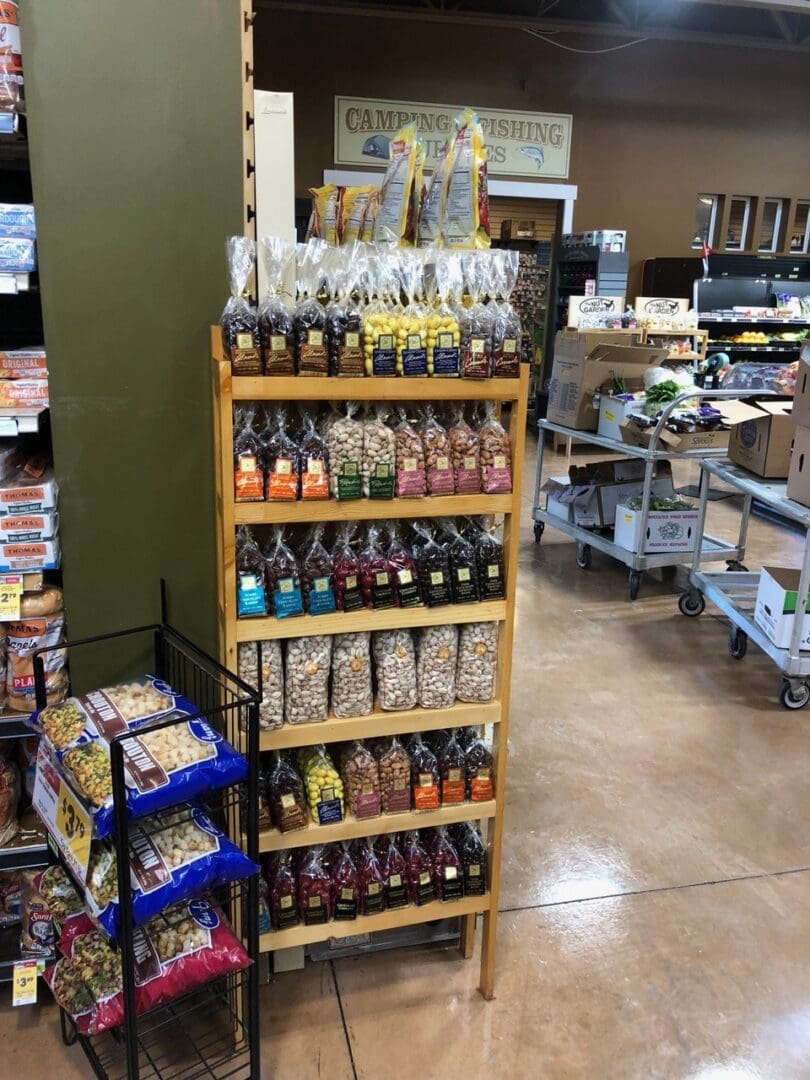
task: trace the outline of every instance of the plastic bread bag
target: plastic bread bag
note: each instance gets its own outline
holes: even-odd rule
[[[129,859],[132,888],[132,917],[134,925],[141,925],[167,907],[230,883],[246,879],[258,871],[258,866],[221,832],[202,810],[186,803],[143,819],[131,826],[129,837]],[[95,841],[91,850],[85,894],[87,909],[94,921],[111,937],[118,937],[120,910],[115,849],[108,841]]]
[[[281,644],[276,640],[239,643],[238,648],[238,674],[240,679],[259,690],[261,694],[261,700],[259,704],[259,726],[261,730],[271,730],[281,727],[283,722],[283,695],[284,685]]]
[[[492,519],[483,518],[478,521],[469,518],[465,533],[475,545],[476,557],[476,566],[479,596],[482,601],[486,600],[503,599],[505,595],[504,555],[502,542],[497,535]]]
[[[362,233],[367,209],[371,196],[376,190],[373,185],[364,185],[360,186],[347,186],[341,190],[339,206],[339,230],[340,242],[342,246],[350,245],[362,239]]]
[[[315,220],[314,226],[317,237],[334,247],[338,244],[339,198],[339,188],[332,184],[327,184],[319,188],[310,188],[309,192],[312,197]]]
[[[264,476],[261,465],[262,446],[254,426],[255,410],[253,406],[234,409],[234,421],[235,433],[233,454],[234,458],[234,498],[236,502],[247,502],[264,501]]]
[[[303,418],[302,433],[299,445],[301,488],[301,496],[302,500],[329,499],[329,459],[325,439],[318,430],[314,416],[306,412]]]
[[[360,557],[352,543],[358,527],[356,522],[343,522],[339,527],[335,544],[332,551],[333,567],[333,576],[336,606],[338,610],[352,611],[364,607],[360,581]]]
[[[364,342],[366,374],[378,376],[395,376],[397,369],[397,338],[399,326],[399,317],[396,309],[398,301],[398,283],[395,265],[395,254],[379,245],[368,253],[366,264],[366,276],[369,300],[364,309]]]
[[[248,527],[241,525],[237,531],[236,545],[237,593],[237,617],[266,616],[268,611],[266,588],[266,567],[265,560]]]
[[[259,246],[265,270],[265,281],[267,292],[259,307],[258,320],[265,375],[295,375],[295,336],[292,312],[284,297],[285,283],[295,260],[295,245],[276,236],[263,237]]]
[[[448,432],[436,418],[433,405],[429,404],[424,407],[423,420],[420,431],[425,457],[428,495],[453,495],[455,488],[454,474],[450,457],[450,446]]]
[[[463,884],[464,878],[462,860],[445,827],[439,826],[430,849],[434,889],[438,900],[445,902],[460,899],[464,896]]]
[[[420,631],[417,646],[417,675],[419,704],[424,708],[450,708],[456,700],[456,674],[458,647],[458,629],[454,624],[424,628]]]
[[[329,678],[331,662],[332,637],[317,635],[310,637],[288,639],[286,646],[285,719],[290,725],[325,721],[328,717],[329,699]]]
[[[412,199],[417,159],[417,137],[415,124],[409,124],[402,128],[390,143],[390,158],[380,191],[380,199],[375,218],[373,233],[374,242],[397,247],[406,242],[412,210]]]
[[[447,552],[437,541],[424,523],[414,522],[412,528],[418,539],[419,544],[416,556],[420,589],[423,602],[429,607],[441,606],[452,602],[449,556]]]
[[[494,306],[492,363],[492,376],[519,378],[522,330],[520,318],[509,300],[516,283],[519,269],[519,254],[516,250],[500,249],[491,253],[491,279],[488,291],[491,296],[500,296],[501,300],[489,302]]]
[[[399,421],[394,430],[395,440],[395,492],[398,497],[423,497],[427,490],[427,483],[424,448],[418,431],[409,418],[407,408],[403,406],[398,409]]]
[[[428,369],[430,376],[457,377],[460,372],[460,328],[457,312],[463,293],[463,277],[461,259],[457,252],[443,251],[434,251],[433,276],[438,302],[429,318],[428,345]]]
[[[21,793],[21,783],[18,765],[0,753],[0,845],[5,846],[15,837],[19,830],[17,814]]]
[[[478,494],[481,489],[480,458],[480,442],[478,432],[465,420],[463,403],[454,407],[451,422],[448,428],[448,434],[451,462],[454,473],[455,492],[459,494]]]
[[[367,538],[360,555],[360,581],[364,605],[368,609],[390,608],[395,606],[395,595],[387,555],[382,545],[381,530],[378,525],[369,525],[367,532]]]
[[[295,441],[287,432],[287,414],[285,408],[278,408],[275,412],[275,430],[267,443],[266,454],[266,497],[268,501],[297,501],[299,486],[299,450]]]
[[[271,767],[267,777],[267,794],[270,816],[272,825],[283,833],[298,830],[307,827],[309,815],[302,781],[292,764],[275,750]]]
[[[473,110],[467,108],[456,117],[447,190],[442,221],[442,238],[444,246],[450,248],[488,248],[490,243],[487,168],[487,153],[479,120]]]
[[[422,602],[419,580],[417,560],[402,538],[398,523],[392,520],[386,527],[390,539],[386,553],[396,604],[401,607],[419,606]]]
[[[210,791],[241,782],[248,773],[247,761],[203,718],[194,713],[190,718],[152,731],[139,727],[137,736],[126,740],[123,753],[127,811],[131,817],[140,817],[163,810],[180,802],[195,800]],[[100,739],[75,746],[57,755],[61,769],[93,821],[94,835],[101,839],[110,834],[114,825],[111,766],[107,741]],[[176,710],[161,719],[185,717],[183,710]]]
[[[296,289],[298,298],[293,315],[296,350],[296,370],[299,375],[328,375],[328,345],[326,335],[326,313],[318,298],[323,281],[328,246],[323,240],[314,239],[305,244],[298,244],[296,248]]]
[[[330,289],[333,299],[326,307],[327,327],[330,361],[330,375],[361,377],[365,374],[365,362],[362,308],[355,298],[365,277],[365,245],[356,242],[349,248],[338,249],[330,253]]]
[[[417,686],[414,644],[410,629],[379,631],[373,634],[372,644],[380,707],[384,711],[403,711],[414,707],[417,699]]]
[[[397,374],[404,376],[426,376],[427,372],[428,311],[423,299],[423,253],[415,250],[405,250],[397,253],[399,258],[399,273],[402,289],[408,301],[400,316],[397,337]]]
[[[490,254],[478,251],[464,253],[462,263],[467,291],[472,301],[470,307],[460,307],[458,311],[460,328],[460,353],[461,373],[463,377],[481,379],[490,377],[494,314],[494,309],[483,302],[488,285]]]
[[[362,492],[363,425],[357,417],[359,407],[356,402],[348,401],[345,406],[345,415],[341,414],[330,423],[326,432],[326,441],[330,464],[330,482],[333,497],[344,500],[361,498]]]
[[[475,602],[479,600],[476,552],[474,544],[460,532],[452,520],[443,522],[443,526],[449,563],[451,599],[454,604]]]
[[[508,434],[495,415],[495,402],[487,402],[485,408],[485,418],[479,429],[482,487],[484,492],[490,494],[512,492],[511,449]]]
[[[384,403],[376,402],[372,416],[367,416],[363,423],[363,454],[361,470],[362,474],[363,495],[368,498],[380,499],[393,498],[394,492],[395,460],[395,434],[386,422],[389,413],[388,408]]]
[[[418,830],[411,830],[405,834],[402,848],[402,852],[405,862],[404,874],[409,903],[419,906],[429,903],[435,899],[431,857],[421,840]]]
[[[323,924],[331,920],[333,911],[331,879],[329,874],[321,863],[322,848],[316,845],[306,851],[298,873],[298,911],[301,922],[307,926]]]
[[[312,526],[302,551],[300,561],[300,574],[305,606],[311,615],[327,614],[336,610],[332,556],[322,543],[324,528],[322,524]]]
[[[421,203],[417,226],[417,242],[419,247],[436,248],[441,244],[441,229],[451,163],[450,144],[446,141],[438,152],[436,164],[426,186],[425,193]]]
[[[261,345],[257,313],[247,297],[248,283],[254,268],[256,253],[255,242],[244,236],[232,236],[226,242],[226,255],[228,266],[231,295],[220,317],[223,351],[226,358],[230,360],[233,373],[240,376],[254,376],[262,374]]]
[[[459,631],[459,651],[456,693],[458,700],[473,703],[484,703],[492,701],[494,696],[497,662],[498,626],[497,622],[483,622],[462,625]]]
[[[5,624],[7,657],[6,680],[6,697],[8,707],[12,710],[30,714],[36,707],[33,662],[33,655],[37,650],[64,643],[64,612],[58,611],[53,614],[36,617],[25,617]],[[55,704],[63,700],[67,692],[68,683],[66,669],[67,653],[63,648],[45,653],[43,658],[47,704]]]
[[[304,614],[300,570],[296,557],[292,550],[284,541],[284,528],[277,525],[273,530],[272,540],[266,552],[266,568],[267,592],[275,617],[279,619]]]

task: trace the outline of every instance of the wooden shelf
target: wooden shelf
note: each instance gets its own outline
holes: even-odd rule
[[[382,834],[435,827],[495,817],[496,805],[494,800],[474,803],[469,802],[436,810],[383,815],[358,820],[349,814],[342,822],[324,825],[311,824],[305,829],[283,833],[275,829],[263,830],[259,832],[259,850],[264,853],[292,848],[312,846]]]
[[[280,619],[271,617],[238,619],[236,623],[236,642],[248,642],[260,640],[271,640],[319,635],[478,622],[506,620],[506,600],[465,604],[454,604],[430,608],[423,606],[333,613],[315,616],[308,614]]]
[[[356,920],[332,922],[316,926],[299,926],[260,935],[259,944],[260,951],[266,952],[307,945],[323,941],[389,930],[441,919],[470,915],[487,911],[490,907],[490,896],[486,894],[446,902],[436,901],[420,907],[413,906],[385,911],[375,915],[359,916]]]
[[[366,520],[510,514],[513,508],[512,494],[494,495],[473,495],[432,496],[423,498],[397,498],[389,500],[364,499],[341,501],[332,499],[315,501],[234,503],[234,520],[236,525],[248,525],[302,523],[313,523],[325,521]]]
[[[426,709],[419,707],[401,711],[383,711],[378,707],[368,716],[348,718],[331,717],[322,723],[286,725],[278,729],[260,732],[260,751],[264,752],[327,743],[435,730],[441,728],[450,728],[499,723],[501,716],[501,704],[497,700],[486,704],[456,703],[448,709]]]
[[[295,400],[318,401],[380,401],[489,400],[496,401],[519,400],[522,382],[518,379],[495,378],[480,380],[433,377],[386,377],[344,378],[313,376],[260,376],[256,377],[231,377],[233,401],[284,401]]]

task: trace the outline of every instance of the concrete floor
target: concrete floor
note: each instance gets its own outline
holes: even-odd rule
[[[572,542],[550,529],[536,546],[531,531],[532,452],[526,474],[496,1000],[486,1004],[477,993],[478,960],[463,962],[456,951],[401,950],[368,958],[340,960],[282,976],[262,993],[265,1078],[455,1080],[470,1076],[564,1080],[793,1080],[810,1077],[810,865],[806,760],[810,757],[810,713],[784,711],[777,703],[777,670],[754,648],[740,664],[727,654],[727,625],[709,612],[694,621],[678,615],[674,582],[645,579],[639,601],[628,603],[626,569],[595,554],[591,571],[576,568]],[[61,1049],[55,1011],[4,1008],[0,1012],[3,1076],[31,1079],[87,1076],[80,1051]],[[746,563],[797,564],[801,539],[791,532],[754,519]],[[733,499],[711,505],[715,533],[734,536],[739,504]],[[550,472],[565,472],[564,458],[549,454]]]

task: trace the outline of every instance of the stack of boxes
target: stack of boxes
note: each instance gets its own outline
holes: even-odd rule
[[[0,481],[0,573],[54,570],[60,566],[60,549],[58,535],[59,516],[57,510],[58,486],[45,458],[27,457],[16,448],[2,452],[3,477]]]
[[[36,254],[35,245],[36,231],[33,205],[26,204],[0,203],[0,274],[30,273],[36,269]]]

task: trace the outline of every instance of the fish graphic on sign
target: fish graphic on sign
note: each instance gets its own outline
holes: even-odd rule
[[[537,146],[524,146],[520,148],[520,152],[531,160],[535,162],[538,171],[542,170],[544,163],[544,152],[542,148]]]
[[[368,138],[363,145],[362,152],[363,155],[387,161],[390,156],[390,139],[386,136],[379,133]]]

